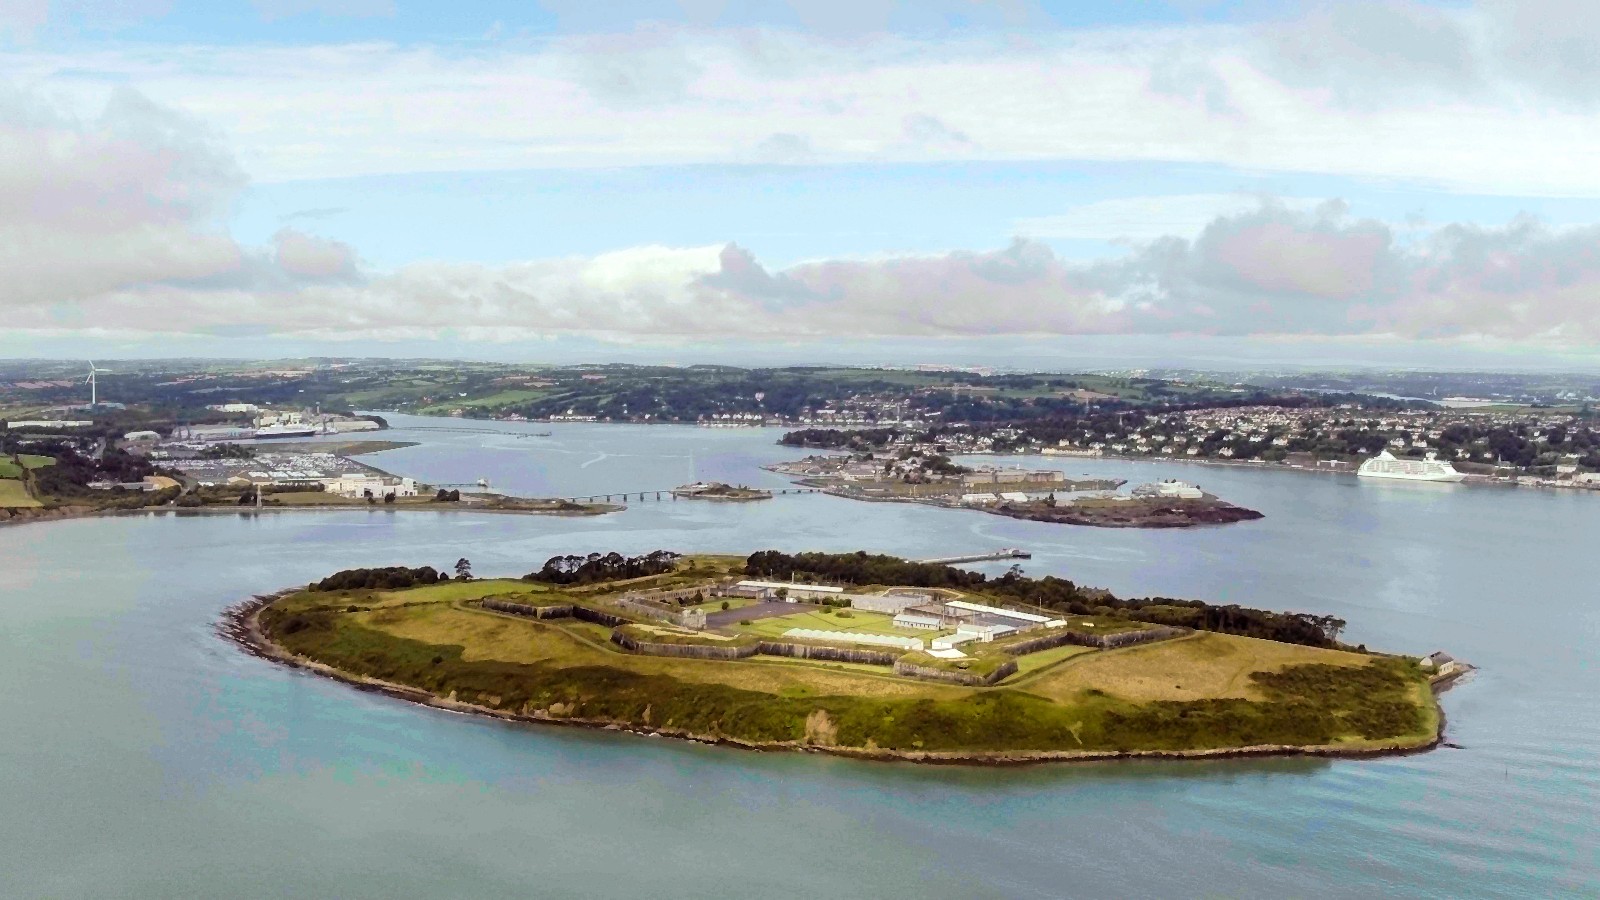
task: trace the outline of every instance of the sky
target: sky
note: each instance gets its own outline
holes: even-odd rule
[[[1514,368],[1600,368],[1600,22],[1577,0],[1058,3],[1029,0],[682,0],[429,3],[394,0],[0,0],[0,356],[420,356],[542,361],[954,363],[1014,367],[1270,364]]]

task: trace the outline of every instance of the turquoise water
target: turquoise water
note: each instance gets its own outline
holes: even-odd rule
[[[761,504],[641,503],[618,515],[584,519],[367,511],[83,520],[0,529],[0,897],[340,896],[344,897],[917,895],[922,896],[1535,896],[1600,894],[1600,846],[1593,807],[1600,785],[1594,557],[1600,498],[1537,491],[1426,485],[1374,485],[1339,476],[1073,459],[1055,466],[1140,480],[1179,476],[1267,514],[1264,520],[1213,529],[1147,532],[1054,527],[959,511],[792,495]],[[1483,667],[1444,699],[1455,749],[1380,761],[1137,762],[993,771],[870,764],[806,755],[753,754],[641,737],[480,721],[377,697],[246,657],[211,631],[222,608],[244,597],[354,565],[448,563],[465,554],[481,574],[521,574],[555,553],[601,550],[869,549],[925,558],[1008,544],[1035,551],[1026,568],[1134,594],[1157,593],[1340,614],[1351,621],[1350,639],[1410,653],[1444,648]],[[698,477],[783,487],[757,465],[791,456],[768,432],[594,425],[506,426],[507,436],[417,431],[424,445],[374,456],[375,464],[438,482],[479,479],[529,495],[656,490]]]

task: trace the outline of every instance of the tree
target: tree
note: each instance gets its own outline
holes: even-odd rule
[[[457,580],[470,580],[472,577],[470,561],[464,557],[457,560],[454,567],[456,574]]]
[[[396,494],[393,492],[387,492],[384,496],[384,503],[387,505],[393,505],[396,500]]]
[[[730,605],[729,601],[725,600],[720,603],[720,608],[725,611],[730,609]]]

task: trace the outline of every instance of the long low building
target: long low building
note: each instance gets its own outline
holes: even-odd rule
[[[925,630],[941,630],[948,627],[944,620],[936,615],[918,612],[914,610],[906,610],[896,615],[892,622],[895,627]]]
[[[930,602],[933,598],[929,595],[873,594],[845,594],[853,609],[894,615],[902,612],[909,608]]]
[[[964,601],[947,601],[946,606],[988,617],[997,617],[1022,623],[1021,628],[1036,627],[1054,628],[1066,626],[1066,621],[1047,616],[1023,612]]]
[[[807,597],[818,598],[836,598],[844,594],[844,588],[836,586],[750,580],[737,582],[738,588],[774,595],[781,589],[790,600]]]

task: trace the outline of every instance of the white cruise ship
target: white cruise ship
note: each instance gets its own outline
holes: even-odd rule
[[[320,428],[314,425],[299,423],[282,423],[261,427],[255,431],[254,437],[258,439],[289,437],[311,437],[320,433]]]
[[[1449,463],[1437,460],[1431,452],[1426,459],[1399,459],[1386,450],[1363,463],[1356,474],[1362,477],[1437,482],[1459,482],[1465,477]]]

